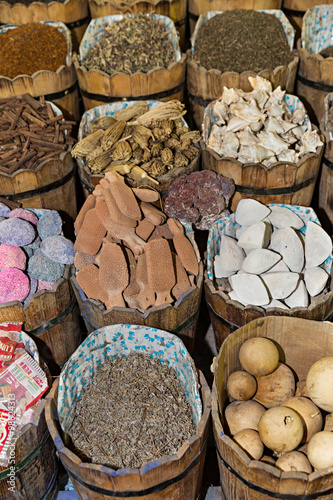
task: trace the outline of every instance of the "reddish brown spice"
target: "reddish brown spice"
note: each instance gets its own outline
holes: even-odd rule
[[[0,75],[12,78],[16,76],[24,74],[31,75],[37,71],[42,70],[56,71],[62,65],[66,65],[67,49],[67,42],[65,36],[55,27],[45,24],[36,22],[22,25],[14,29],[11,29],[0,35]]]

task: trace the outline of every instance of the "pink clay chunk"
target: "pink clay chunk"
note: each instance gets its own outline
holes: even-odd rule
[[[5,244],[0,244],[0,270],[11,268],[17,268],[25,271],[26,265],[26,256],[23,250],[19,247],[14,246]]]
[[[8,268],[0,271],[0,303],[5,303],[13,301],[22,301],[28,296],[30,289],[30,284],[28,276],[19,269],[13,268]]]

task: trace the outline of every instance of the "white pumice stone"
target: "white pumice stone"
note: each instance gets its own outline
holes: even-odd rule
[[[305,284],[303,280],[299,280],[299,282],[295,291],[288,297],[283,301],[291,308],[296,307],[308,307],[309,303],[309,297]]]
[[[279,229],[287,227],[291,227],[295,229],[300,229],[304,226],[304,222],[298,215],[288,208],[275,205],[271,206],[271,213],[267,216],[273,226]]]
[[[316,267],[323,263],[328,257],[332,252],[332,242],[331,238],[321,226],[309,220],[305,233],[305,265],[306,269]]]
[[[236,231],[235,236],[236,234],[236,238],[238,241],[241,235],[248,227],[249,226],[240,226]]]
[[[282,302],[278,300],[274,299],[267,305],[263,306],[265,309],[274,308],[289,309],[289,307]]]
[[[245,272],[253,274],[260,274],[266,272],[278,263],[281,259],[281,255],[274,252],[266,249],[261,248],[259,249],[255,249],[243,260],[242,268]]]
[[[267,271],[267,273],[285,272],[289,272],[290,271],[288,267],[283,260],[280,260],[277,264]]]
[[[280,273],[265,273],[261,275],[262,278],[269,291],[271,298],[279,300],[284,299],[293,293],[297,286],[299,279],[299,274],[291,272],[282,272]]]
[[[265,305],[269,303],[270,299],[266,288],[261,278],[257,275],[244,273],[245,274],[237,274],[230,277],[229,280],[232,287],[238,297],[243,304],[261,305]]]
[[[328,273],[320,267],[315,267],[313,268],[309,268],[304,271],[304,279],[306,287],[311,297],[313,297],[317,295],[322,292],[326,285],[329,277]]]
[[[240,269],[241,269],[245,256],[244,251],[237,245],[237,240],[229,236],[225,235],[221,235],[220,253],[214,259],[214,267],[216,279],[217,278],[229,277]]]
[[[297,273],[301,272],[304,266],[304,251],[302,242],[298,235],[294,229],[290,227],[285,228],[274,231],[271,238],[270,247],[273,250],[281,254],[284,261],[290,270]]]
[[[248,227],[241,235],[238,241],[238,246],[246,250],[252,250],[256,248],[263,248],[267,247],[270,239],[271,231],[271,225],[266,222],[258,222]]]
[[[260,221],[266,217],[270,214],[270,208],[263,204],[255,200],[246,198],[240,200],[237,206],[235,214],[235,219],[237,223],[241,225],[250,226],[255,223]]]
[[[242,301],[241,300],[238,296],[235,291],[232,290],[232,291],[228,293],[228,294],[230,298],[230,300],[238,301],[240,303],[245,306],[249,305],[249,304]]]

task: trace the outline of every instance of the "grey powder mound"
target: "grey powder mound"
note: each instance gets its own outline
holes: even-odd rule
[[[28,274],[35,279],[44,281],[49,282],[53,282],[57,280],[63,276],[65,269],[65,265],[61,263],[54,261],[50,259],[43,253],[39,253],[38,255],[34,255],[29,259],[28,268]]]
[[[0,242],[3,243],[14,246],[22,246],[29,245],[36,238],[36,234],[33,225],[26,221],[18,218],[11,218],[0,222]]]
[[[38,234],[42,240],[48,237],[58,235],[61,233],[62,227],[62,220],[58,212],[54,210],[51,210],[42,215],[37,224],[37,228]]]
[[[60,235],[55,236],[49,236],[43,240],[40,247],[42,251],[46,256],[54,261],[59,262],[65,264],[73,264],[74,260],[75,252],[73,243],[68,239]]]

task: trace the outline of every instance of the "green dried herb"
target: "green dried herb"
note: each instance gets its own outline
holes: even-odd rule
[[[171,62],[175,60],[175,52],[172,42],[169,38],[169,32],[164,24],[158,20],[152,18],[152,15],[140,13],[129,17],[125,17],[105,28],[105,32],[97,43],[88,53],[82,64],[89,70],[100,70],[110,75],[116,72],[122,72],[130,75],[137,72],[147,73],[151,69],[159,67],[167,67]]]
[[[287,66],[293,58],[283,27],[279,19],[272,15],[253,10],[235,9],[217,15],[207,21],[200,29],[194,46],[194,60],[207,69],[217,69],[222,72],[231,71],[239,73],[246,71],[258,72],[264,70],[272,70],[280,65]]]

